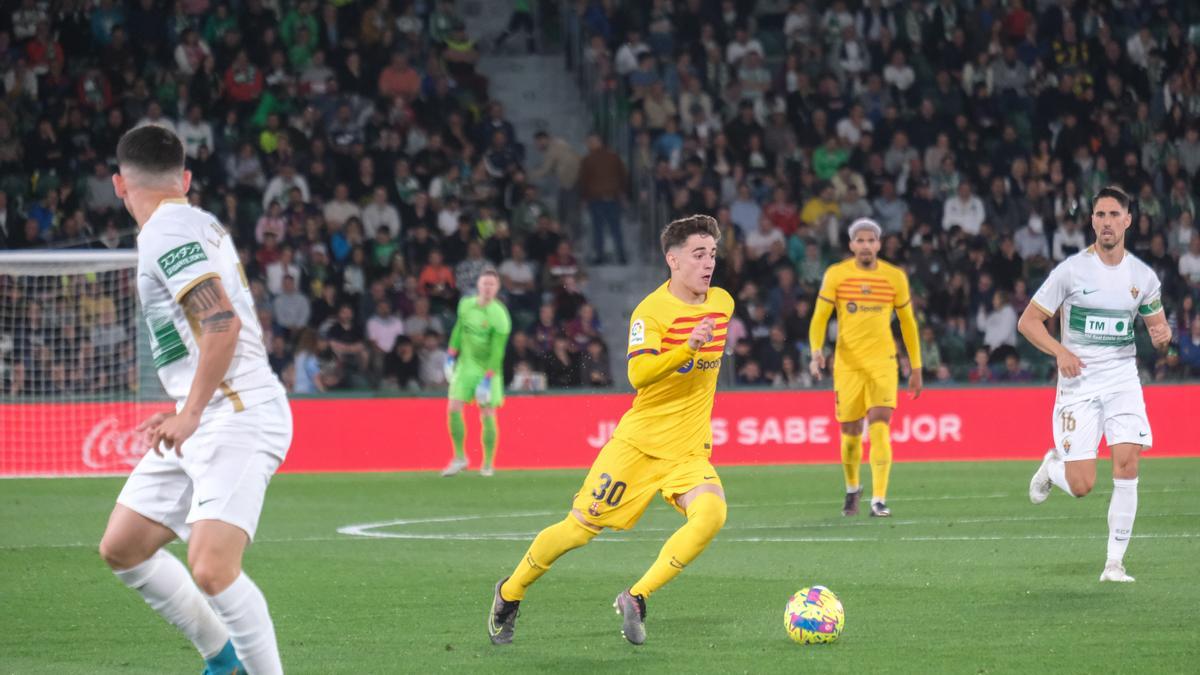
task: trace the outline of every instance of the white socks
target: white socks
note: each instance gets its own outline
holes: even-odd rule
[[[227,589],[213,596],[208,596],[208,600],[216,614],[225,624],[238,656],[250,675],[283,675],[274,628],[265,598],[260,590],[243,571]]]
[[[115,575],[128,586],[140,593],[148,605],[183,633],[196,647],[205,660],[211,658],[220,652],[230,638],[225,626],[206,601],[180,559],[161,549],[152,556],[135,567],[126,570],[114,571]]]
[[[1047,470],[1053,484],[1061,489],[1069,495],[1074,496],[1071,490],[1065,474],[1065,463],[1056,453],[1047,463]]]
[[[1107,551],[1108,560],[1122,561],[1128,546],[1137,509],[1138,496],[1137,492],[1138,478],[1128,479],[1121,479],[1113,478],[1114,488],[1108,514],[1109,536]]]

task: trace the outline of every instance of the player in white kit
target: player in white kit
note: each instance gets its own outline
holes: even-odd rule
[[[184,150],[176,135],[153,125],[127,131],[117,146],[119,173],[113,177],[114,187],[138,225],[138,292],[151,336],[152,356],[163,386],[176,403],[175,411],[156,414],[137,427],[150,449],[130,475],[117,501],[100,544],[100,554],[123,582],[140,593],[148,604],[189,638],[206,661],[205,673],[282,673],[275,633],[264,595],[241,569],[243,553],[254,535],[269,480],[285,456],[292,438],[292,419],[283,386],[270,369],[252,297],[232,239],[213,215],[186,203],[191,173],[184,170]],[[190,572],[163,547],[177,537],[187,541]]]
[[[1083,497],[1094,488],[1099,441],[1103,434],[1112,454],[1114,489],[1108,513],[1109,536],[1106,562],[1100,581],[1134,582],[1122,565],[1136,514],[1139,454],[1154,444],[1137,372],[1134,321],[1140,314],[1156,348],[1164,349],[1172,338],[1160,299],[1161,284],[1151,268],[1125,249],[1125,233],[1131,223],[1128,196],[1118,188],[1108,187],[1097,194],[1091,216],[1097,243],[1056,266],[1020,318],[1018,329],[1035,347],[1057,358],[1059,376],[1052,422],[1056,448],[1048,451],[1030,483],[1029,496],[1035,505],[1046,500],[1054,486],[1075,497]],[[1061,342],[1050,335],[1045,323],[1061,310]]]

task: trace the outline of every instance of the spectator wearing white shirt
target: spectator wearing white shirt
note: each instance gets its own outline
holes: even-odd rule
[[[726,48],[726,63],[732,67],[738,66],[746,54],[751,51],[757,51],[760,57],[765,53],[761,44],[758,40],[750,37],[746,26],[739,26],[735,31],[735,38]]]
[[[631,28],[627,33],[627,41],[616,51],[614,62],[617,71],[622,77],[627,76],[638,68],[640,54],[652,52],[650,46],[641,40],[640,31]]]
[[[199,34],[195,29],[189,28],[184,31],[182,39],[174,51],[174,59],[179,70],[183,75],[191,77],[201,68],[206,58],[212,55],[212,51],[207,43],[201,39]]]
[[[442,207],[439,211],[437,217],[437,223],[438,229],[443,237],[452,237],[458,230],[458,222],[461,212],[459,205],[459,200],[452,196],[444,200]]]
[[[1143,25],[1138,31],[1130,36],[1125,42],[1126,54],[1130,61],[1143,70],[1149,69],[1149,55],[1156,46],[1149,27]]]
[[[1049,243],[1045,235],[1043,219],[1038,214],[1034,213],[1030,217],[1026,225],[1018,229],[1014,236],[1014,242],[1019,256],[1026,261],[1032,260],[1037,258],[1050,259]]]
[[[1178,264],[1178,272],[1183,279],[1194,292],[1200,289],[1200,237],[1194,231],[1189,242],[1187,252],[1180,256]]]
[[[968,234],[973,236],[978,234],[985,219],[985,208],[982,201],[972,193],[972,189],[969,181],[964,181],[959,184],[956,195],[949,197],[944,204],[942,226],[944,230],[948,230],[955,225],[959,226]]]
[[[880,43],[885,29],[893,38],[897,33],[895,18],[891,9],[881,6],[881,0],[870,0],[867,6],[858,11],[855,18],[855,24],[856,32],[871,43]]]
[[[423,388],[428,389],[444,389],[447,383],[444,373],[447,353],[442,346],[440,334],[433,332],[426,332],[422,341],[419,352],[420,366],[420,377]]]
[[[272,296],[277,296],[284,292],[284,278],[290,276],[299,280],[302,271],[299,266],[294,260],[294,251],[291,246],[285,245],[280,248],[279,258],[266,266],[265,272],[267,289]]]
[[[203,108],[197,104],[192,104],[188,109],[187,117],[180,121],[176,128],[176,133],[183,143],[187,157],[193,159],[197,158],[200,147],[207,146],[211,152],[215,149],[212,125],[203,118]]]
[[[381,300],[376,305],[375,313],[368,320],[366,324],[366,332],[370,345],[382,354],[391,352],[398,337],[406,334],[405,325],[401,318],[394,314],[389,301]]]
[[[340,228],[350,217],[362,219],[362,212],[358,205],[349,200],[349,187],[344,183],[339,183],[335,188],[334,199],[329,201],[323,209],[323,215],[328,226],[332,229]]]
[[[377,231],[382,227],[388,228],[394,238],[400,235],[401,223],[398,210],[387,201],[387,190],[383,187],[375,187],[372,202],[362,209],[362,223],[366,237],[373,240]]]
[[[146,115],[137,123],[136,127],[139,127],[151,125],[163,128],[178,136],[176,125],[174,121],[164,115],[161,104],[155,100],[151,100],[148,106]]]
[[[856,104],[851,107],[849,115],[838,122],[836,129],[837,135],[845,141],[847,145],[857,145],[861,139],[863,133],[869,133],[873,131],[873,124],[866,116],[862,105]]]
[[[784,243],[785,239],[782,233],[765,214],[759,217],[759,227],[746,235],[745,244],[748,260],[757,260],[767,253],[776,242]]]
[[[835,42],[843,33],[844,29],[853,29],[855,24],[855,17],[848,9],[845,0],[834,0],[830,7],[824,12],[821,18],[821,23],[826,33],[826,41]]]
[[[274,201],[283,203],[292,188],[300,189],[301,200],[306,203],[310,201],[310,193],[308,183],[304,176],[298,174],[291,163],[284,163],[280,168],[280,173],[269,181],[263,195],[262,203],[265,209]]]
[[[842,43],[838,49],[838,64],[844,76],[850,80],[857,81],[862,74],[871,68],[870,53],[866,45],[856,34],[852,25],[843,30],[842,37]]]
[[[537,311],[539,300],[536,290],[537,271],[535,265],[527,259],[526,251],[524,245],[519,242],[513,242],[511,252],[511,258],[507,259],[499,266],[498,270],[508,301],[508,308],[513,309],[523,309],[532,313]]]
[[[981,304],[976,319],[977,328],[983,335],[983,342],[988,347],[993,359],[997,359],[996,351],[1007,347],[1015,350],[1017,334],[1018,315],[1008,300],[1008,294],[1004,291],[996,291],[992,298],[992,306],[990,311],[985,311],[985,307]]]
[[[904,52],[898,49],[893,52],[890,63],[883,70],[883,79],[889,85],[896,88],[903,95],[911,88],[915,81],[915,72],[911,66],[907,64]]]
[[[816,20],[807,2],[799,1],[793,3],[785,18],[784,25],[784,32],[786,36],[789,49],[795,45],[807,43],[812,37],[812,33]]]
[[[1068,217],[1056,231],[1053,239],[1052,252],[1054,262],[1058,263],[1073,254],[1083,250],[1086,246],[1086,238],[1077,221]]]

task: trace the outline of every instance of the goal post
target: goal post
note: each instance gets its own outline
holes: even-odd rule
[[[137,251],[40,250],[0,253],[0,477],[29,476],[60,476],[128,473],[144,453],[133,429],[145,416],[169,406],[154,369],[137,296]]]

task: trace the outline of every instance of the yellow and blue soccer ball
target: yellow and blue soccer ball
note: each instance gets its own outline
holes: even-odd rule
[[[789,598],[785,612],[785,628],[790,638],[798,644],[814,644],[831,643],[839,637],[845,625],[845,612],[841,601],[833,592],[822,586],[812,586],[799,590]]]

